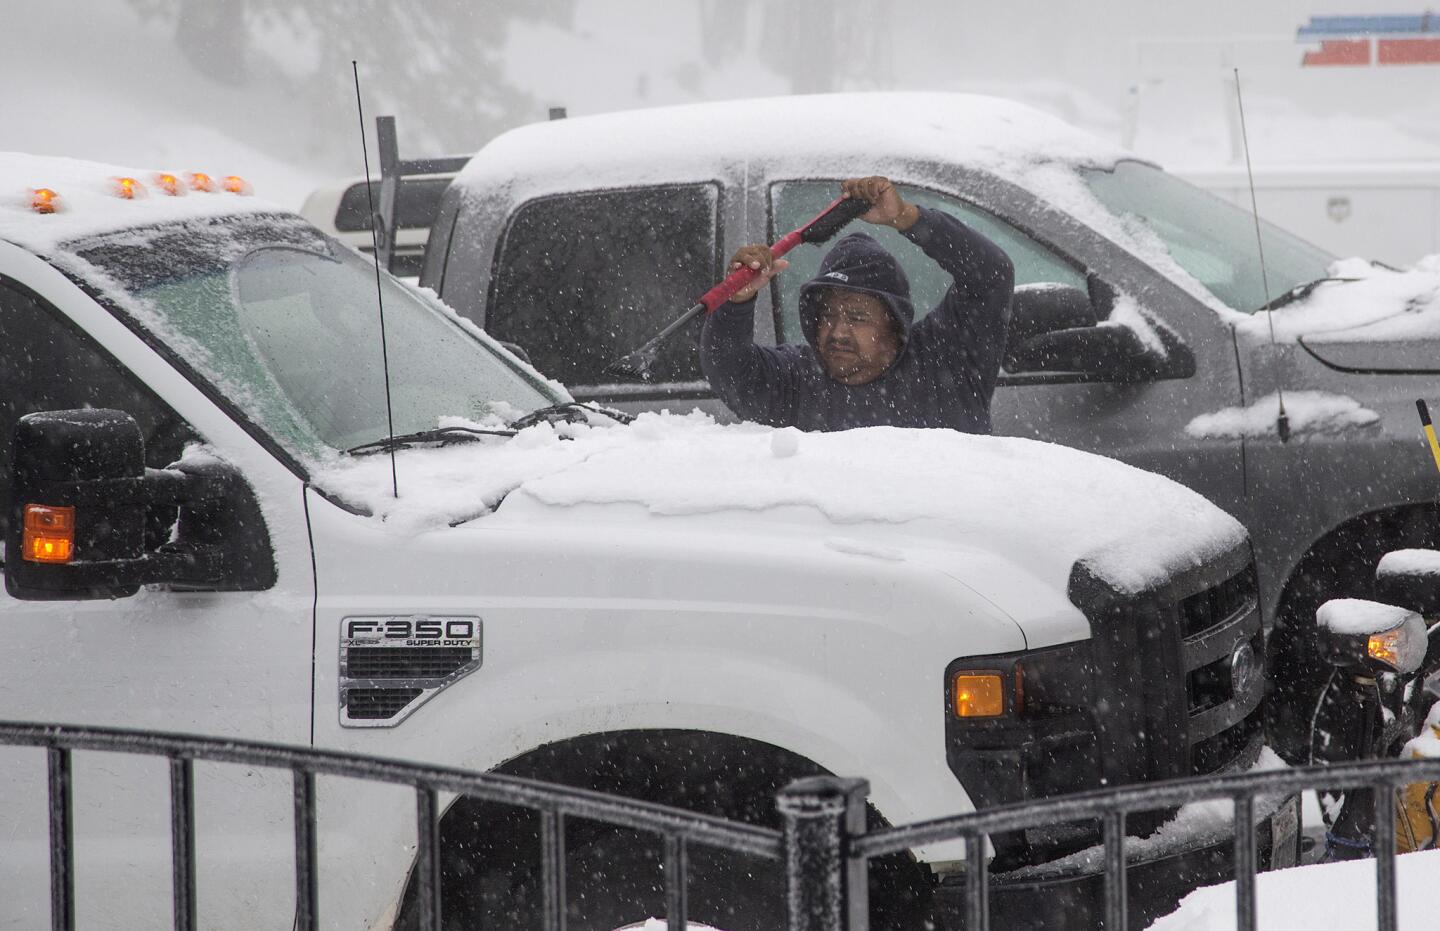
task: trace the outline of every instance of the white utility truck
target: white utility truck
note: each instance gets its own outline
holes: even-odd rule
[[[868,777],[875,822],[899,823],[1088,788],[1251,766],[1260,754],[1261,633],[1248,538],[1240,525],[1180,484],[1105,458],[1036,441],[881,428],[828,435],[715,423],[701,413],[625,415],[581,406],[425,292],[402,285],[297,217],[246,194],[243,184],[128,171],[90,163],[2,154],[0,164],[0,495],[5,546],[0,614],[4,718],[263,739],[550,779],[759,822],[774,821],[773,792],[794,777],[825,773]],[[170,844],[164,761],[77,753],[74,772],[76,877],[80,927],[132,929],[168,925]],[[289,775],[197,763],[199,911],[205,928],[290,928],[294,919]],[[327,928],[405,928],[415,838],[413,793],[402,787],[320,780],[320,913]],[[444,910],[453,927],[529,927],[540,894],[535,824],[522,814],[458,798],[441,819]],[[626,927],[664,909],[655,849],[619,831],[573,823],[567,842],[571,928]],[[45,756],[35,749],[0,748],[0,928],[34,928],[47,922]],[[997,911],[1010,891],[1031,919],[1089,905],[1099,858],[1065,857],[1098,842],[1094,825],[993,837]],[[718,928],[779,928],[780,890],[760,864],[695,857],[689,914]],[[875,866],[874,927],[919,927],[963,880],[961,853],[941,844]],[[1224,877],[1229,838],[1164,829],[1130,873],[1170,890]],[[1275,857],[1293,855],[1293,823],[1277,818]],[[1169,814],[1131,817],[1132,833],[1152,833]]]

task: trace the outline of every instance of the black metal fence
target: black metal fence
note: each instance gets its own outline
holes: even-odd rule
[[[866,780],[816,776],[791,783],[776,798],[784,829],[777,831],[658,805],[524,779],[305,748],[138,731],[0,722],[0,744],[42,747],[48,755],[51,921],[54,931],[73,931],[75,922],[72,823],[71,756],[77,750],[164,756],[170,763],[173,911],[176,931],[193,931],[196,925],[194,760],[291,770],[293,778],[297,930],[318,928],[315,776],[331,775],[412,786],[416,791],[417,859],[421,929],[437,931],[441,926],[438,792],[447,791],[540,812],[544,927],[549,931],[566,928],[565,818],[576,817],[653,833],[663,839],[668,928],[685,931],[688,850],[695,844],[772,859],[786,874],[789,931],[868,931],[867,871],[869,859],[943,841],[963,841],[967,857],[965,931],[986,931],[990,928],[985,847],[987,835],[1097,818],[1103,826],[1106,931],[1127,929],[1126,815],[1220,798],[1233,802],[1237,929],[1252,931],[1256,926],[1256,798],[1291,795],[1310,788],[1368,788],[1374,790],[1377,912],[1379,931],[1394,931],[1396,922],[1394,791],[1409,783],[1440,781],[1440,759],[1366,762],[1182,780],[1087,793],[866,832]]]
[[[196,924],[196,863],[193,765],[196,760],[291,770],[293,776],[296,931],[311,931],[319,927],[315,776],[330,775],[413,786],[416,791],[420,928],[440,931],[438,792],[448,791],[540,812],[545,931],[565,929],[564,822],[571,816],[649,832],[664,838],[664,875],[669,928],[685,930],[687,850],[695,844],[770,858],[778,863],[785,859],[786,837],[810,836],[803,830],[776,831],[643,802],[523,779],[305,748],[138,731],[0,722],[0,744],[43,747],[48,756],[51,922],[53,931],[71,931],[75,928],[71,764],[74,750],[115,752],[167,757],[170,765],[173,919],[176,931],[194,931]],[[803,810],[790,819],[799,824],[808,821]]]
[[[1210,800],[1232,800],[1234,815],[1233,857],[1238,931],[1253,931],[1256,927],[1256,803],[1258,797],[1289,796],[1308,789],[1373,789],[1376,810],[1373,844],[1377,874],[1376,909],[1379,931],[1396,931],[1395,791],[1407,784],[1440,781],[1440,759],[1359,762],[1169,781],[1080,794],[924,822],[843,838],[849,861],[859,861],[939,841],[964,840],[967,855],[965,931],[986,931],[990,928],[984,846],[986,835],[1085,819],[1099,819],[1103,825],[1105,902],[1103,919],[1105,931],[1124,931],[1128,928],[1125,817],[1130,812],[1161,809]],[[867,926],[851,924],[844,931],[863,931]]]

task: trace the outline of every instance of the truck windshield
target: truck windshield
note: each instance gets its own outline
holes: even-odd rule
[[[1090,169],[1082,174],[1093,194],[1122,221],[1139,225],[1158,238],[1173,259],[1226,305],[1246,313],[1259,310],[1268,302],[1257,256],[1255,227],[1252,214],[1153,166],[1133,161],[1122,161],[1112,170]],[[1325,277],[1336,257],[1261,219],[1270,298],[1277,298],[1293,288]]]
[[[266,215],[217,218],[112,234],[71,244],[65,249],[99,269],[109,279],[101,289],[114,308],[154,336],[172,356],[213,384],[221,398],[303,463],[388,435],[376,277],[371,263],[294,216]],[[544,383],[510,364],[500,353],[435,304],[387,276],[381,276],[395,434],[435,429],[444,417],[491,424],[563,400]]]

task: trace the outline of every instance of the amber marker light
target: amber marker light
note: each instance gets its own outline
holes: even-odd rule
[[[1379,633],[1370,635],[1368,639],[1367,650],[1369,657],[1396,669],[1400,668],[1400,642],[1406,633],[1405,628],[1401,627]]]
[[[134,199],[145,196],[147,189],[136,179],[128,177],[118,177],[113,179],[113,191],[116,196],[125,199]]]
[[[253,190],[250,184],[240,177],[235,175],[231,175],[224,178],[222,184],[225,191],[242,196],[252,194]]]
[[[953,681],[954,713],[961,718],[995,717],[1005,713],[1005,693],[1003,676],[997,671],[964,671],[955,674]]]
[[[168,173],[157,173],[154,178],[154,182],[159,189],[166,194],[172,196],[180,196],[185,192],[180,180],[176,175]]]
[[[187,174],[186,178],[191,189],[203,192],[215,192],[215,187],[213,179],[207,174],[200,172],[194,172]]]
[[[74,507],[26,504],[23,509],[22,553],[24,560],[41,563],[65,563],[70,561],[74,547],[75,511]]]
[[[59,207],[59,195],[53,190],[46,188],[37,188],[30,192],[31,199],[30,203],[31,209],[38,213],[45,214],[54,214]]]

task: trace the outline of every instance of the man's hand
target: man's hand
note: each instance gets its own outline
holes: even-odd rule
[[[916,206],[903,200],[890,180],[882,176],[871,176],[842,181],[842,197],[848,198],[857,197],[865,200],[872,205],[870,210],[860,216],[861,220],[878,225],[890,226],[900,231],[908,230],[919,219],[919,212]]]
[[[727,273],[743,267],[749,267],[759,272],[758,276],[749,284],[735,293],[730,299],[733,303],[743,303],[752,299],[770,280],[789,266],[788,260],[774,258],[769,246],[761,244],[752,244],[741,247],[732,257]]]

